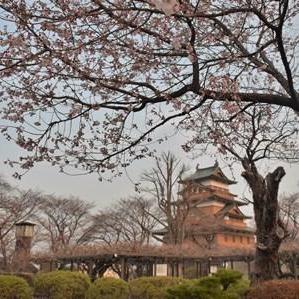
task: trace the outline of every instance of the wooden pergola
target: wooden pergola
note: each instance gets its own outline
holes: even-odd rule
[[[32,257],[32,261],[39,264],[42,271],[50,271],[67,268],[73,271],[78,270],[83,270],[87,272],[92,279],[102,275],[109,267],[115,266],[121,278],[127,280],[129,279],[129,269],[135,269],[135,273],[136,277],[143,276],[157,276],[157,265],[162,264],[167,264],[167,276],[179,276],[184,277],[186,273],[186,269],[191,266],[195,269],[195,278],[207,275],[211,272],[211,266],[216,265],[218,266],[229,265],[233,270],[235,262],[244,262],[247,266],[247,274],[250,275],[251,269],[251,263],[254,257],[254,252],[246,250],[227,250],[195,248],[187,248],[183,246],[124,246],[104,247],[94,246],[70,248],[61,252],[54,254],[45,254]]]

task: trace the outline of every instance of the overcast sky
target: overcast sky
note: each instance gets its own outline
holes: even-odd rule
[[[95,203],[97,208],[102,208],[106,207],[120,199],[134,193],[134,182],[137,182],[138,178],[143,171],[153,166],[153,161],[149,159],[139,161],[130,166],[122,177],[114,179],[113,182],[99,182],[96,175],[74,176],[70,176],[59,173],[58,169],[53,167],[46,163],[41,163],[24,176],[21,181],[13,179],[12,175],[16,169],[9,167],[2,162],[8,158],[12,159],[20,155],[20,150],[15,144],[6,142],[0,135],[0,159],[1,163],[0,174],[13,185],[17,185],[25,190],[29,188],[42,191],[46,193],[53,193],[64,196],[73,195],[80,197],[81,199]],[[199,163],[201,167],[207,167],[213,165],[215,158],[207,157],[202,157],[195,159],[191,159],[182,151],[180,146],[183,141],[183,137],[178,135],[161,145],[159,151],[165,150],[166,151],[170,149],[184,161],[190,168],[189,172],[194,172],[197,164]],[[263,161],[262,170],[273,170],[274,167],[282,164],[285,168],[287,173],[281,184],[280,193],[289,193],[299,191],[299,164],[290,165],[271,161]],[[240,167],[234,167],[234,179],[239,182],[231,187],[232,191],[241,198],[245,196],[249,198],[248,188],[240,175],[241,171]],[[219,162],[227,176],[233,177],[228,167],[222,162],[220,157],[218,157]],[[250,213],[250,209],[246,208],[246,212]]]

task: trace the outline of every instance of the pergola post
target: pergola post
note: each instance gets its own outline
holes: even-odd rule
[[[157,265],[156,260],[155,258],[153,265],[153,276],[157,276]]]
[[[179,277],[180,275],[180,262],[177,260],[175,264],[175,270],[176,274],[175,272],[176,275],[174,276]]]
[[[203,268],[201,260],[199,263],[199,277],[202,277],[202,274]]]
[[[177,261],[177,276],[180,277],[184,277],[184,260],[180,261],[182,262]]]
[[[211,272],[211,263],[212,259],[210,256],[208,259],[208,276]]]
[[[147,276],[153,276],[153,263],[150,261],[148,261],[147,264]]]
[[[171,276],[174,277],[175,275],[174,271],[175,272],[174,262],[171,262]]]
[[[87,264],[88,270],[88,274],[91,279],[92,277],[93,272],[93,268],[94,264],[93,261],[89,261]]]
[[[230,260],[231,269],[234,269],[234,265],[233,260]]]
[[[297,269],[297,256],[295,252],[293,255],[293,263],[294,273],[294,277],[297,281],[298,278]]]
[[[183,258],[181,266],[181,276],[184,277],[185,275],[185,261]]]
[[[199,263],[200,262],[196,261],[196,278],[199,278]]]
[[[248,277],[250,277],[251,273],[251,267],[250,260],[251,259],[247,258],[247,265],[248,273]]]
[[[121,257],[121,278],[124,280],[126,280],[126,270],[127,266],[126,259],[123,257]]]

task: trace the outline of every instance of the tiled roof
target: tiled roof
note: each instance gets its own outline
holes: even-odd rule
[[[211,194],[213,195],[203,198],[198,198],[198,200],[197,200],[194,195],[193,205],[196,205],[202,203],[213,201],[213,200],[222,202],[223,203],[232,203],[238,205],[236,206],[240,206],[247,205],[247,203],[243,201],[238,200],[231,198],[227,198],[220,196],[216,194]]]
[[[228,184],[233,184],[237,182],[231,180],[226,177],[219,166],[218,162],[216,161],[214,165],[210,167],[205,168],[201,168],[197,167],[195,173],[183,179],[182,178],[182,182],[191,181],[195,181],[211,178],[217,179],[223,181]]]
[[[239,209],[237,204],[233,202],[234,203],[227,204],[220,210],[217,213],[218,216],[223,217],[227,215],[237,218],[242,219],[251,219],[252,217],[244,215],[240,209]],[[232,213],[231,210],[234,209],[234,208],[238,210],[239,214]]]

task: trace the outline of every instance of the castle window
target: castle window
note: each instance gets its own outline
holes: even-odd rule
[[[243,243],[243,238],[244,237],[240,236],[240,243]]]
[[[232,236],[232,241],[235,242],[236,242],[236,240],[235,236]]]
[[[226,234],[224,237],[225,242],[228,242],[228,236]]]

